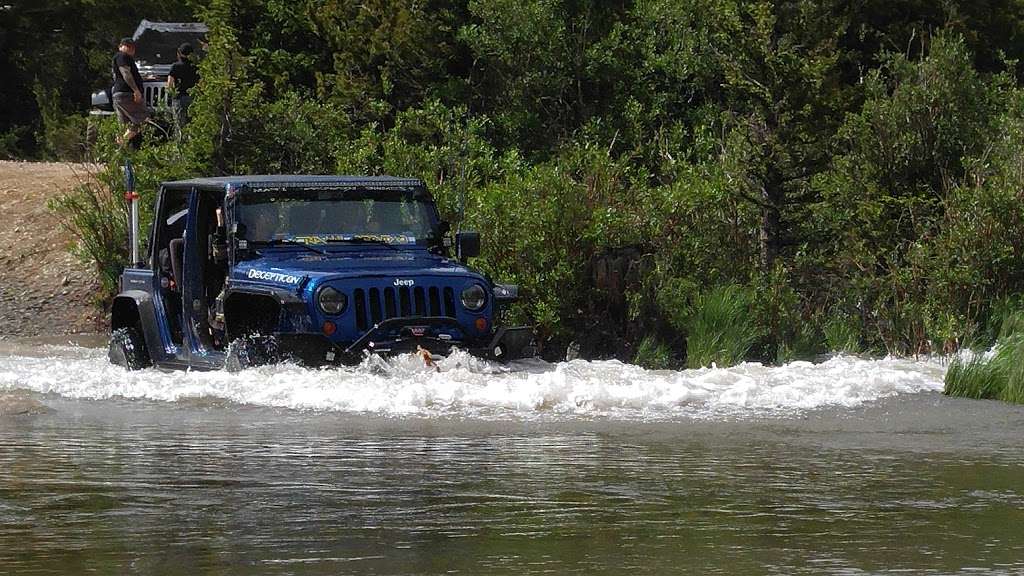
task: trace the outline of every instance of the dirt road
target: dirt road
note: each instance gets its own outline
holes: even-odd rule
[[[69,189],[87,175],[88,166],[79,164],[0,161],[0,337],[52,335],[104,331],[103,316],[95,300],[98,289],[95,272],[68,252],[73,238],[59,227],[57,219],[46,207],[46,200]]]

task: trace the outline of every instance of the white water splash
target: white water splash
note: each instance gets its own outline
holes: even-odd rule
[[[132,373],[108,364],[103,350],[49,346],[32,357],[24,353],[0,355],[0,391],[21,389],[82,399],[104,399],[116,397],[174,402],[198,398],[218,398],[241,404],[311,410],[336,411],[393,415],[537,418],[552,417],[608,417],[618,419],[663,419],[681,416],[752,415],[781,411],[799,411],[828,406],[853,406],[892,395],[942,391],[944,368],[939,362],[898,359],[869,360],[840,356],[819,364],[796,362],[775,368],[749,362],[735,367],[679,371],[651,371],[614,361],[575,361],[551,364],[536,360],[503,365],[486,362],[459,352],[440,360],[441,373],[427,369],[416,356],[366,360],[360,367],[318,370],[282,365],[252,369],[235,375],[224,372],[167,372],[151,369]]]

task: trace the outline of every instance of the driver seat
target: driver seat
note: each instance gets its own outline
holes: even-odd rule
[[[174,238],[169,243],[169,247],[171,266],[172,281],[176,290],[180,291],[180,285],[183,272],[184,238]]]

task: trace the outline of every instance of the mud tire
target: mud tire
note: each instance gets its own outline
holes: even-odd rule
[[[108,359],[112,364],[121,366],[130,371],[140,370],[150,366],[151,362],[144,340],[139,330],[134,327],[123,327],[113,331],[110,338],[108,352]]]
[[[238,372],[245,369],[279,362],[279,353],[276,341],[272,336],[246,336],[233,340],[227,347],[224,367],[229,372]]]

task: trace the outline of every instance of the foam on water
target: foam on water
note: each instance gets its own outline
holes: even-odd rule
[[[131,373],[107,363],[104,350],[49,346],[43,350],[0,355],[0,390],[27,390],[84,399],[129,398],[172,402],[200,398],[218,398],[241,404],[312,410],[338,411],[392,415],[537,418],[596,417],[649,420],[683,416],[752,415],[781,411],[799,411],[834,405],[852,406],[892,395],[941,391],[945,367],[940,362],[897,359],[869,360],[839,356],[819,364],[796,362],[776,368],[749,362],[735,367],[679,371],[651,371],[615,361],[575,361],[552,364],[535,360],[503,365],[483,361],[459,352],[439,361],[441,372],[427,369],[415,355],[385,360],[372,357],[356,368],[310,370],[290,365],[264,367],[233,374],[222,372],[167,372],[151,369]]]

